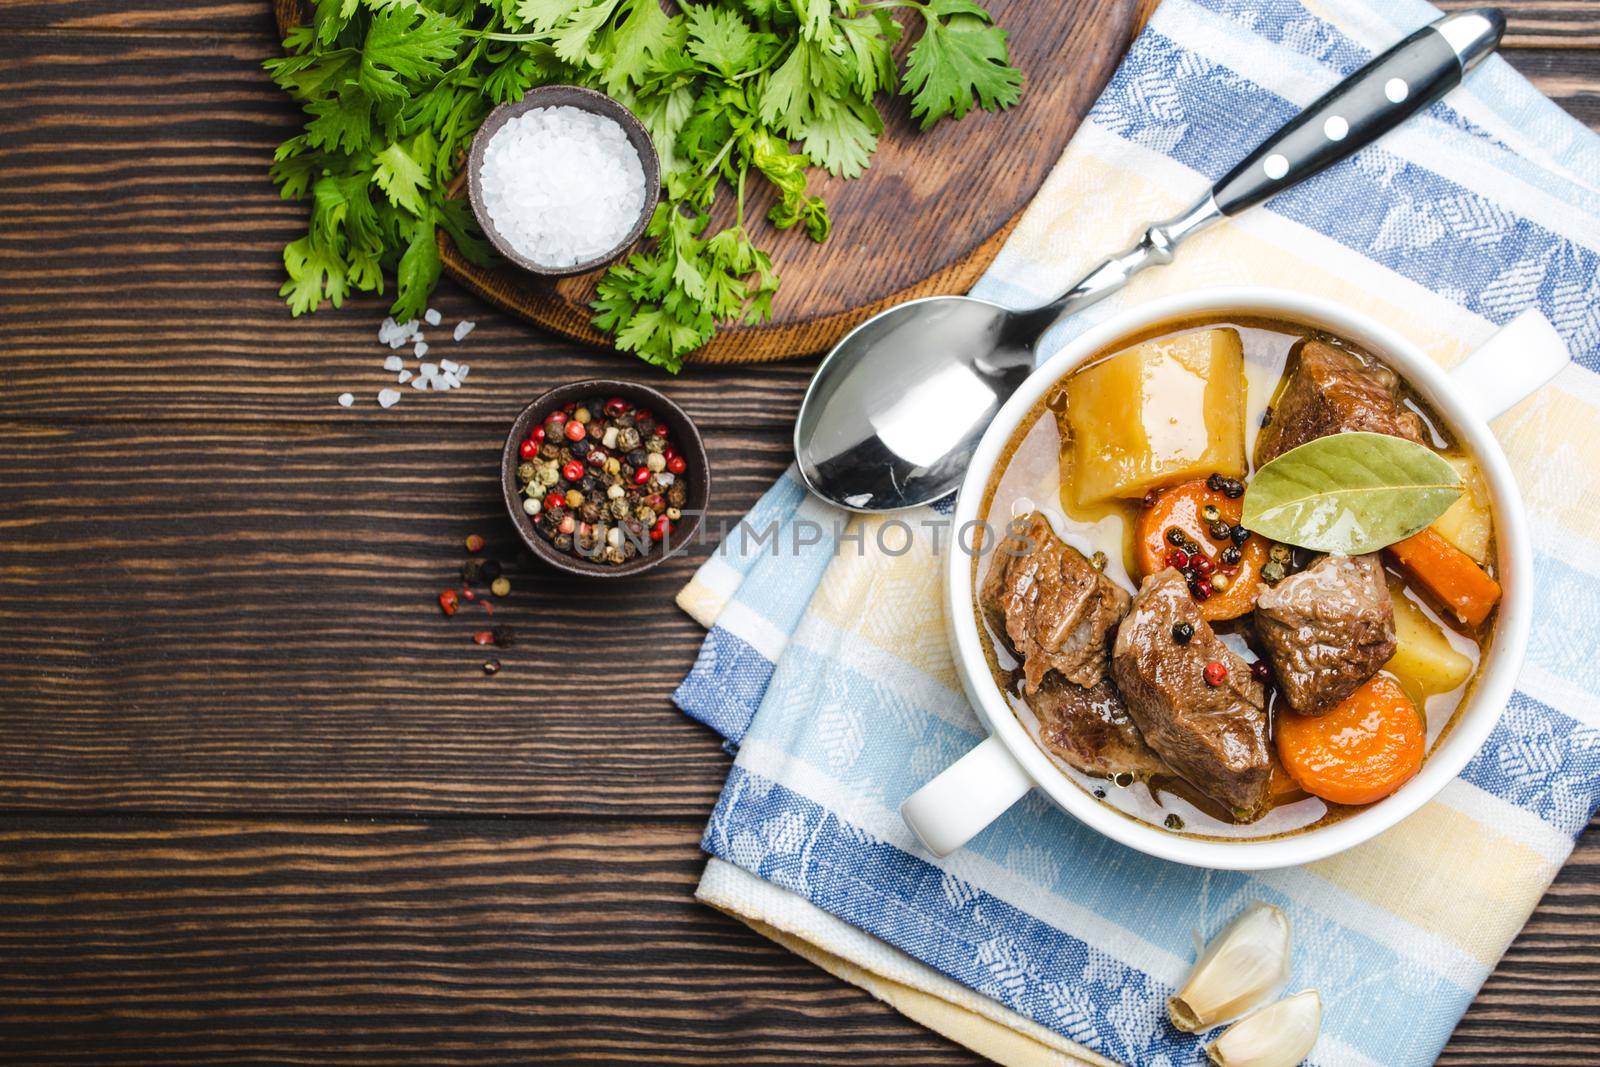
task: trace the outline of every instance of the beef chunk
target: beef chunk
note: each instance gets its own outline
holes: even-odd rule
[[[1023,666],[1025,694],[1036,693],[1046,673],[1053,670],[1070,682],[1093,687],[1105,674],[1110,633],[1128,609],[1130,596],[1096,569],[1082,554],[1059,539],[1042,513],[1035,512],[1026,519],[1023,530],[1008,537],[997,547],[979,601],[994,630],[1004,635]]]
[[[1129,714],[1119,693],[1107,677],[1088,689],[1052,674],[1044,680],[1037,693],[1026,701],[1040,720],[1040,740],[1051,753],[1084,773],[1109,778],[1123,773],[1143,778],[1168,770],[1158,756],[1149,748]]]
[[[1256,465],[1264,464],[1280,454],[1309,441],[1343,431],[1367,431],[1399,437],[1425,444],[1422,421],[1416,413],[1405,409],[1399,404],[1396,375],[1385,367],[1322,341],[1306,340],[1299,348],[1296,364],[1273,409],[1270,422],[1261,430],[1256,449]]]
[[[1147,744],[1175,771],[1242,820],[1256,816],[1264,808],[1271,767],[1263,686],[1253,678],[1248,663],[1228,648],[1203,619],[1181,573],[1170,567],[1146,578],[1118,630],[1112,656],[1112,676]],[[1204,671],[1212,661],[1226,668],[1220,686],[1207,683]],[[1181,623],[1193,628],[1189,641],[1180,644],[1172,631]]]
[[[1393,608],[1377,553],[1355,557],[1325,556],[1306,569],[1262,590],[1257,602],[1255,624],[1285,701],[1294,711],[1309,715],[1324,714],[1374,675],[1396,650]]]

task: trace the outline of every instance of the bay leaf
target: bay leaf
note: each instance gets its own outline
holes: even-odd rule
[[[1430,448],[1401,438],[1369,432],[1344,432],[1315,439],[1278,456],[1260,468],[1250,482],[1244,498],[1242,524],[1248,529],[1274,540],[1321,552],[1356,555],[1374,551],[1420,531],[1446,510],[1463,492],[1460,476],[1450,464]]]

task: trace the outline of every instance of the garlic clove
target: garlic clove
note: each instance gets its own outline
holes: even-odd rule
[[[1240,1017],[1276,998],[1288,981],[1290,966],[1290,931],[1287,916],[1275,905],[1256,902],[1232,921],[1201,953],[1180,991],[1168,1000],[1169,1015],[1174,1026],[1187,1032],[1198,1032]]]
[[[1284,999],[1247,1017],[1226,1030],[1206,1049],[1210,1059],[1219,1067],[1295,1067],[1308,1056],[1317,1040],[1320,1028],[1321,1006],[1320,996],[1316,990],[1306,990]]]

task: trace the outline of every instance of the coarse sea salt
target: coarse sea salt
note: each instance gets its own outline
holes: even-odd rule
[[[424,314],[424,319],[427,324],[431,326],[438,326],[442,318],[441,313],[436,309],[429,307]]]
[[[381,407],[386,409],[391,407],[399,401],[401,395],[398,390],[391,388],[385,388],[378,393],[378,402]]]
[[[354,395],[348,391],[339,395],[338,400],[339,405],[347,408],[352,406],[354,402]]]
[[[643,212],[647,191],[642,161],[620,125],[610,118],[569,106],[535,108],[506,122],[487,143],[478,176],[484,206],[503,239],[518,253],[543,267],[564,268],[602,256],[621,243]],[[456,340],[465,336],[458,325]]]
[[[472,332],[476,325],[475,321],[467,320],[461,320],[454,329],[453,338],[457,343],[461,341]]]

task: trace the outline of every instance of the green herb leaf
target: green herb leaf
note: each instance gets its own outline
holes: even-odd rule
[[[1010,107],[1021,97],[1022,73],[1010,65],[1006,31],[995,26],[986,10],[970,0],[932,0],[922,10],[925,21],[924,32],[909,51],[904,83],[913,93],[912,112],[925,130],[943,116],[964,117],[975,102],[987,111]]]
[[[516,100],[536,85],[561,81],[605,90],[640,116],[657,145],[664,193],[641,250],[601,278],[593,304],[594,322],[624,350],[673,371],[723,323],[770,320],[778,275],[757,240],[748,184],[765,180],[776,195],[760,199],[773,228],[802,227],[812,240],[825,241],[832,227],[826,202],[807,188],[812,166],[849,178],[868,167],[883,125],[876,94],[904,92],[921,122],[1014,102],[1022,76],[1008,65],[1005,35],[974,0],[893,0],[868,6],[857,0],[647,0],[312,0],[312,24],[287,32],[282,56],[264,63],[272,77],[305,111],[305,128],[276,152],[270,173],[285,198],[311,200],[308,232],[285,248],[283,295],[296,315],[342,300],[351,291],[384,292],[387,270],[398,284],[393,314],[405,319],[421,311],[441,272],[435,238],[441,229],[467,259],[487,263],[490,253],[462,200],[448,198],[473,136],[492,105]],[[892,52],[902,32],[890,9],[915,9],[926,23],[901,79]],[[708,236],[707,221],[729,192],[737,197],[730,225]]]
[[[1322,552],[1356,555],[1374,551],[1420,531],[1446,510],[1462,493],[1461,477],[1451,465],[1430,448],[1401,438],[1366,432],[1344,432],[1312,440],[1273,459],[1255,473],[1244,496],[1242,525],[1271,539]]]

